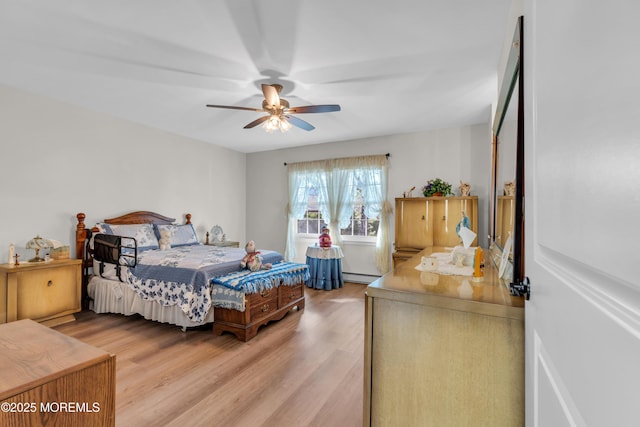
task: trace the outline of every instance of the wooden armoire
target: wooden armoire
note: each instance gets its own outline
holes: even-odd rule
[[[431,197],[395,198],[395,240],[393,257],[394,267],[408,259],[423,249],[434,246],[443,247],[453,247],[461,244],[461,240],[456,231],[457,226],[465,214],[471,222],[471,230],[477,234],[478,226],[478,196],[451,196],[449,197]],[[477,236],[472,245],[477,246]]]

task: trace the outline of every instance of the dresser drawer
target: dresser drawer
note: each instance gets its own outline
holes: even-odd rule
[[[270,314],[278,308],[278,291],[276,287],[271,289],[266,289],[257,293],[251,294],[249,296],[249,303],[250,317],[251,321]]]
[[[303,284],[293,286],[289,286],[281,285],[278,289],[279,294],[278,306],[283,307],[290,303],[299,299],[303,297]]]
[[[17,273],[17,319],[41,319],[55,315],[80,311],[81,307],[80,295],[78,291],[79,287],[77,280],[78,266],[69,265],[53,268],[31,270]]]
[[[264,289],[261,291],[251,294],[247,294],[247,302],[250,308],[251,307],[262,304],[272,299],[277,297],[278,289],[276,288],[269,289]]]

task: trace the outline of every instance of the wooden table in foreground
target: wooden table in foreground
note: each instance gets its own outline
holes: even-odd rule
[[[115,356],[28,319],[0,325],[0,425],[8,427],[21,426],[113,426],[115,422]]]
[[[366,293],[365,326],[364,425],[379,426],[399,425],[442,426],[500,426],[511,427],[524,425],[524,300],[510,295],[507,286],[497,278],[496,271],[487,260],[483,282],[475,282],[468,276],[444,275],[416,270],[422,256],[435,252],[445,252],[444,247],[424,250],[368,286]]]

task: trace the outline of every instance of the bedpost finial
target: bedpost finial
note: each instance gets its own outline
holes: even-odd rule
[[[78,222],[78,227],[76,228],[84,228],[85,226],[84,221],[86,217],[87,216],[83,213],[79,213],[76,215]]]
[[[186,224],[191,224],[191,215],[190,213],[186,213],[185,217],[186,219]]]

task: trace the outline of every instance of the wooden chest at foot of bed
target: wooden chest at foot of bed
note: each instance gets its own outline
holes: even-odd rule
[[[219,308],[214,308],[214,316],[213,331],[217,336],[226,331],[233,333],[239,339],[245,342],[256,336],[259,327],[265,325],[270,322],[282,319],[292,308],[296,307],[300,310],[304,309],[305,302],[304,295],[304,285],[302,283],[292,286],[282,285],[256,293],[246,295],[245,311],[241,312],[233,309]]]

